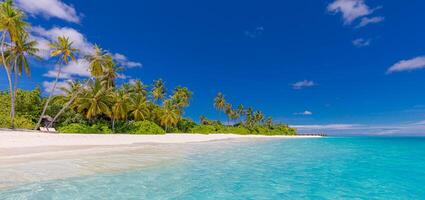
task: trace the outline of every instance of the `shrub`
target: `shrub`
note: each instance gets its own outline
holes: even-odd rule
[[[137,122],[132,122],[129,124],[129,128],[128,133],[133,134],[165,134],[165,131],[161,127],[154,123],[149,121],[139,121]]]
[[[226,133],[237,134],[246,135],[251,133],[250,130],[244,127],[240,126],[231,127],[221,126],[219,130],[217,131],[220,133]]]
[[[105,133],[112,133],[111,129],[106,125],[101,123],[94,124],[91,126],[85,124],[75,123],[71,123],[73,124],[66,125],[58,128],[58,131],[61,133],[85,133],[90,134],[90,133],[94,134]]]
[[[197,125],[196,123],[189,119],[184,119],[180,120],[177,124],[177,126],[178,130],[173,132],[180,132],[187,133]]]
[[[191,133],[208,134],[213,133],[217,133],[217,128],[215,126],[211,125],[198,125],[194,127],[190,130]]]
[[[19,116],[15,116],[15,121],[14,119],[15,127],[15,128],[26,129],[30,129],[34,128],[36,124],[30,119],[26,118],[28,117]],[[10,122],[10,116],[4,115],[0,115],[0,128],[10,128],[11,123]]]

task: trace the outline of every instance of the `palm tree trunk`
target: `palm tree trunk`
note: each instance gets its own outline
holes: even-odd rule
[[[19,73],[18,75],[17,62],[17,58],[15,58],[14,65],[14,84],[13,89],[14,87],[14,92],[12,100],[12,105],[15,105],[13,106],[14,108],[12,113],[11,111],[11,125],[13,129],[14,127],[15,110],[15,109],[17,93],[18,79],[18,77]]]
[[[53,86],[51,90],[48,98],[45,104],[43,109],[42,114],[41,114],[36,126],[34,129],[35,130],[37,130],[40,126],[42,119],[47,109],[48,105],[51,100],[53,95],[56,88],[57,83],[61,73],[61,65],[60,63],[56,79]]]
[[[4,54],[4,45],[6,37],[6,31],[3,31],[2,36],[2,38],[0,48],[3,64],[6,72],[9,84],[9,91],[11,99],[11,109],[10,113],[11,121],[11,127],[13,130],[14,126],[14,119],[13,121],[14,115],[15,106],[14,103],[14,96],[11,74],[7,65]]]
[[[112,118],[112,132],[115,133],[115,120],[116,119]]]
[[[52,127],[53,124],[64,111],[71,105],[78,96],[88,84],[91,79],[87,80],[85,84],[78,90],[76,94],[74,94],[71,98],[62,108],[56,115],[53,119],[51,123],[48,126],[49,128]]]

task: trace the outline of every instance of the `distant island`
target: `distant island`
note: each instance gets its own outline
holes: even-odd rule
[[[241,105],[235,107],[227,101],[222,93],[218,93],[212,103],[215,108],[227,116],[228,121],[211,120],[202,115],[199,124],[184,116],[184,109],[190,105],[192,93],[188,88],[179,86],[171,91],[167,91],[164,80],[158,79],[151,85],[145,85],[139,80],[134,80],[117,86],[118,72],[124,70],[117,63],[112,54],[97,45],[93,46],[94,52],[87,55],[82,55],[70,39],[64,36],[50,42],[50,56],[57,59],[57,70],[56,79],[51,88],[48,96],[43,96],[40,87],[30,91],[19,89],[19,79],[25,75],[30,76],[30,61],[42,59],[38,56],[37,42],[31,38],[29,33],[30,25],[26,20],[24,12],[14,6],[12,0],[8,0],[0,3],[0,28],[2,32],[0,47],[1,54],[0,63],[2,67],[6,72],[9,89],[0,93],[0,128],[31,129],[55,128],[61,133],[105,133],[154,134],[177,133],[200,133],[204,134],[217,133],[251,134],[266,135],[296,135],[297,131],[285,124],[274,123],[272,117],[266,117],[261,111]],[[58,81],[61,76],[62,67],[81,58],[87,60],[90,77],[86,80],[78,80],[68,81],[67,86],[58,87]]]

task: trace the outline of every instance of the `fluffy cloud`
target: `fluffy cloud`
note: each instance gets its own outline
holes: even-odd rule
[[[363,27],[369,24],[378,23],[384,21],[384,17],[365,17],[374,13],[375,10],[380,8],[380,7],[372,9],[367,5],[366,4],[364,0],[335,0],[327,6],[327,11],[333,13],[340,13],[342,16],[344,24],[347,25],[351,24],[356,20],[360,18],[362,18],[361,19],[360,23],[356,26],[358,28]]]
[[[387,71],[387,73],[399,72],[404,71],[411,71],[413,70],[425,68],[425,56],[421,56],[407,60],[402,60],[391,66]]]
[[[69,87],[69,86],[66,81],[58,81],[56,85],[56,86],[55,90],[53,94],[55,95],[59,95],[64,93],[61,89],[61,88],[65,88]],[[48,82],[50,81],[45,81],[41,84],[43,84],[44,92],[48,94],[52,91],[54,83],[54,81]]]
[[[116,52],[113,56],[113,57],[118,63],[120,65],[124,67],[133,68],[142,67],[142,64],[138,62],[129,61],[127,57],[124,55],[117,53]]]
[[[41,15],[48,18],[53,17],[57,18],[71,22],[78,23],[80,22],[80,18],[77,13],[75,9],[72,5],[68,5],[64,3],[59,0],[16,0],[17,6],[21,8],[26,12],[33,15]]]
[[[357,47],[362,47],[369,46],[371,42],[371,40],[369,39],[368,39],[359,38],[354,40],[353,39],[352,44]]]
[[[51,29],[46,29],[42,27],[38,26],[37,27],[33,27],[30,32],[31,32],[32,37],[38,41],[43,45],[38,47],[43,51],[50,51],[50,47],[48,45],[44,45],[47,41],[49,42],[55,40],[59,37],[62,36],[67,37],[73,42],[73,46],[78,49],[80,53],[85,54],[89,54],[93,52],[94,51],[92,43],[88,42],[88,41],[84,35],[78,31],[72,28],[66,27],[55,27]]]
[[[365,4],[363,0],[335,0],[335,1],[328,5],[327,10],[330,12],[337,13],[341,13],[344,21],[344,24],[350,24],[355,20],[358,18],[368,15],[370,15],[373,11]]]
[[[71,61],[66,65],[62,67],[61,72],[61,76],[58,78],[65,79],[69,79],[76,76],[79,77],[87,77],[91,76],[88,70],[88,62],[84,59],[79,59],[75,62]],[[48,71],[44,76],[52,78],[56,78],[58,70],[58,66],[55,66],[57,67],[53,70]]]
[[[314,114],[310,111],[307,111],[306,109],[306,111],[298,113],[293,113],[296,115],[310,116]]]
[[[384,21],[385,18],[380,16],[376,17],[370,17],[372,18],[366,17],[362,18],[360,22],[356,27],[356,28],[360,28],[366,26],[370,24],[380,23],[380,22]]]
[[[297,82],[293,84],[292,83],[292,88],[298,90],[308,87],[316,86],[314,85],[316,84],[312,81],[308,80],[305,80]]]

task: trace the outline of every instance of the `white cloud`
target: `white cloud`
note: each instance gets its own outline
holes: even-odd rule
[[[298,113],[294,113],[295,115],[299,115],[310,116],[314,114],[310,111],[307,111],[306,109],[306,111]]]
[[[369,39],[368,39],[359,38],[354,40],[353,39],[352,44],[357,47],[362,47],[369,46],[371,42],[371,40]]]
[[[90,43],[84,35],[78,31],[72,28],[66,27],[55,27],[51,29],[46,29],[42,27],[38,26],[37,27],[33,27],[31,30],[32,37],[36,39],[40,42],[44,43],[47,41],[52,41],[57,40],[57,38],[61,36],[68,37],[73,43],[73,47],[78,49],[80,53],[85,54],[89,54],[95,51],[94,50],[92,43]],[[50,47],[46,46],[43,45],[43,48],[49,48],[47,49],[42,49],[45,50],[50,51]]]
[[[88,62],[84,59],[79,59],[75,62],[71,61],[66,65],[62,67],[61,74],[59,78],[62,79],[69,79],[76,76],[79,77],[90,77],[90,73],[88,70]],[[48,71],[44,76],[46,77],[55,78],[57,74],[58,70],[58,66],[55,66],[57,67],[53,70]]]
[[[292,88],[297,90],[302,89],[308,87],[316,86],[314,85],[316,84],[312,81],[308,80],[302,80],[304,81],[295,82],[297,83],[292,84]]]
[[[65,88],[69,87],[69,83],[68,85],[66,81],[58,81],[56,85],[56,86],[55,90],[53,94],[55,95],[59,95],[64,93],[61,89],[61,88]],[[44,90],[44,91],[46,94],[50,94],[51,90],[52,91],[54,83],[54,81],[48,82],[50,81],[45,81],[42,83]]]
[[[113,57],[121,66],[131,68],[142,67],[142,64],[138,62],[129,61],[127,57],[125,55],[117,53],[116,52],[113,56]]]
[[[366,26],[370,24],[374,24],[379,23],[385,20],[385,18],[380,16],[376,17],[370,17],[372,18],[366,17],[362,18],[360,22],[356,27],[356,28],[360,28]]]
[[[33,15],[41,15],[47,18],[53,17],[57,18],[71,22],[78,23],[80,22],[80,18],[77,13],[75,9],[72,5],[68,5],[64,3],[59,0],[16,0],[17,6],[21,8],[26,12]]]
[[[329,4],[327,8],[329,12],[337,13],[341,13],[343,18],[344,24],[350,24],[355,20],[358,18],[369,15],[373,13],[373,10],[368,7],[364,2],[364,0],[335,0],[335,1]]]
[[[404,71],[411,71],[413,70],[425,68],[425,56],[420,56],[407,60],[402,60],[391,66],[387,71],[387,73],[399,72]]]

